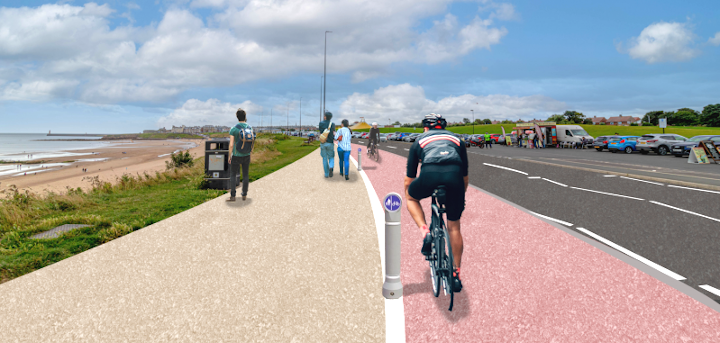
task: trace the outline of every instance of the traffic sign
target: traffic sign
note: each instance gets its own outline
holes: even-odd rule
[[[385,196],[383,203],[385,210],[389,211],[390,212],[395,212],[399,210],[401,206],[402,202],[402,200],[399,194],[395,193],[390,193]]]

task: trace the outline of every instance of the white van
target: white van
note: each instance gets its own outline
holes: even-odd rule
[[[586,139],[586,142],[593,143],[594,138],[587,133],[581,126],[577,125],[556,125],[557,138],[558,142],[581,142],[583,137]]]

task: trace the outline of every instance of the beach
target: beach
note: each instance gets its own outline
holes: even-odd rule
[[[67,191],[67,187],[74,188],[91,189],[90,179],[96,176],[102,181],[115,183],[117,178],[124,174],[141,175],[145,172],[154,176],[156,171],[161,172],[167,168],[165,162],[170,160],[170,154],[177,151],[184,151],[189,150],[194,159],[204,155],[204,141],[196,139],[175,139],[173,140],[149,140],[115,141],[110,145],[85,149],[74,149],[60,156],[39,158],[22,161],[22,165],[10,163],[0,164],[0,191],[7,190],[11,184],[21,189],[44,195],[51,191],[56,193]],[[38,164],[34,163],[40,160],[44,161]],[[87,172],[82,171],[87,168]]]

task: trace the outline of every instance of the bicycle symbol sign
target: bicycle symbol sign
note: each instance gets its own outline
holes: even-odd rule
[[[402,201],[400,197],[397,193],[390,193],[385,197],[384,202],[384,206],[387,211],[394,212],[399,210],[401,206]]]

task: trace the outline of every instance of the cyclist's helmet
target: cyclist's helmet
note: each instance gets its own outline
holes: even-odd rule
[[[377,126],[378,125],[377,122],[373,122],[372,125],[373,126]]]
[[[424,127],[428,127],[430,129],[445,129],[447,122],[442,116],[434,113],[429,113],[431,114],[426,115],[422,122]]]

